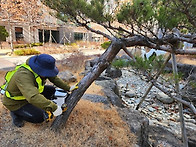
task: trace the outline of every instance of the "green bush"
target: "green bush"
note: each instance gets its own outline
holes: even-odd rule
[[[129,61],[125,59],[118,59],[114,61],[110,64],[114,67],[117,68],[128,67],[130,65],[130,61]]]
[[[12,47],[17,48],[26,48],[30,46],[29,44],[17,44],[19,45],[15,45]]]
[[[103,49],[106,49],[110,46],[111,42],[112,41],[109,41],[102,43],[101,46]]]
[[[2,41],[6,41],[6,37],[10,36],[9,35],[4,26],[0,26],[0,43]]]
[[[136,61],[137,62],[131,62],[130,65],[134,68],[138,70],[144,71],[150,73],[156,71],[158,71],[162,65],[164,61],[164,56],[160,55],[161,56],[154,56],[156,55],[152,56],[148,59],[143,59],[142,57],[138,56],[135,57]]]
[[[36,46],[43,46],[43,43],[31,43],[31,47]]]
[[[68,45],[73,46],[77,46],[77,43],[71,43]]]
[[[21,50],[16,50],[15,49],[14,54],[19,56],[28,55],[35,55],[40,54],[40,52],[34,49],[19,49]]]

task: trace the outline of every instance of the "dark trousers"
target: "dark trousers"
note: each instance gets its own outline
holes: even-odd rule
[[[24,106],[19,109],[15,111],[12,111],[14,114],[23,120],[33,123],[39,123],[43,122],[46,118],[46,112],[43,110],[29,103],[29,104],[24,105]],[[54,96],[55,91],[55,87],[49,85],[45,85],[44,87],[44,91],[41,94],[45,96],[48,99],[52,100]]]

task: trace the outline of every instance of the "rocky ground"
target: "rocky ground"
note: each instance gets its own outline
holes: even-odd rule
[[[152,140],[161,141],[165,141],[165,143],[160,143],[156,142],[153,146],[161,145],[165,144],[165,146],[181,146],[181,143],[174,144],[174,142],[178,142],[180,140],[173,139],[173,143],[168,141],[173,137],[181,138],[181,131],[179,114],[178,103],[169,97],[159,90],[157,88],[153,87],[149,93],[140,107],[139,112],[148,118],[149,122],[149,126],[145,126],[150,128],[154,131],[149,131],[149,136],[151,140],[151,145],[155,142]],[[134,110],[139,103],[142,97],[147,90],[150,84],[141,79],[133,69],[130,67],[128,68],[124,68],[120,70],[111,68],[107,70],[97,79],[95,83],[102,86],[103,88],[102,90],[108,99],[108,101],[100,97],[96,97],[95,103],[97,101],[107,104],[109,100],[109,102],[118,107],[122,107],[121,100],[118,100],[118,97],[121,97],[124,106],[129,109]],[[188,107],[184,107],[184,114],[185,124],[187,131],[187,135],[190,141],[195,145],[196,141],[196,117]],[[184,87],[187,81],[180,81],[180,91]],[[91,61],[88,65],[92,65],[97,59]],[[128,118],[130,117],[127,111],[126,117]],[[130,121],[136,118],[132,118],[128,120]],[[91,67],[86,67],[87,69]],[[162,132],[162,137],[160,136]],[[162,128],[162,130],[159,129]]]
[[[153,87],[151,91],[150,91],[142,105],[139,110],[142,113],[149,118],[150,122],[150,125],[159,125],[163,126],[170,131],[176,134],[180,137],[181,132],[180,130],[180,126],[178,108],[178,104],[166,95],[161,92],[161,91],[154,87]],[[123,93],[122,98],[126,105],[131,108],[135,109],[138,104],[139,103],[141,98],[144,94],[149,86],[149,84],[139,78],[139,76],[135,75],[133,71],[131,70],[122,70],[122,74],[124,75],[118,79],[117,80],[117,84],[119,85],[121,93]],[[184,111],[184,118],[186,122],[186,127],[192,129],[196,132],[196,118],[191,111],[187,108],[185,108]]]

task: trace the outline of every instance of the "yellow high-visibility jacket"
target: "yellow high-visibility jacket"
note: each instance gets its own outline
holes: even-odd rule
[[[5,94],[3,98],[3,105],[11,111],[14,111],[29,103],[33,104],[33,105],[46,111],[54,111],[57,109],[57,105],[50,100],[46,99],[42,94],[39,94],[43,91],[43,87],[46,81],[46,79],[42,79],[37,77],[37,74],[32,71],[32,70],[28,68],[28,64],[29,58],[26,63],[22,66],[18,68],[17,69],[13,74],[9,80],[7,86]],[[53,77],[47,78],[50,82],[54,83],[54,85],[67,91],[70,89],[69,85],[56,76],[57,77]]]

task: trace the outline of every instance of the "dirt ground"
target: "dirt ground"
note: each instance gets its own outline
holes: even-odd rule
[[[196,55],[195,57],[191,56],[187,56],[183,55],[185,56],[181,55],[178,55],[177,58],[177,60],[179,63],[186,64],[196,65]]]

